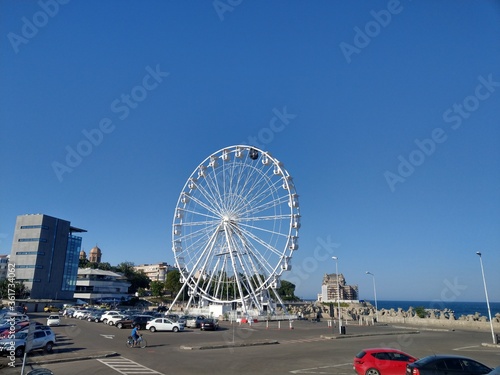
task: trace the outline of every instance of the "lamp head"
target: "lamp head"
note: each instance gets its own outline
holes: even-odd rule
[[[367,271],[366,270],[366,274],[373,275],[371,272]]]
[[[481,257],[482,253],[481,255],[481,252],[476,252],[477,255]]]
[[[336,256],[332,256],[332,259],[337,260],[338,258]]]

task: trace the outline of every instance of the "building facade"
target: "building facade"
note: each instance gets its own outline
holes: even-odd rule
[[[16,280],[22,282],[30,291],[29,298],[34,299],[72,299],[75,291],[79,257],[82,242],[82,238],[74,234],[87,231],[71,226],[69,221],[42,214],[33,214],[31,215],[21,215],[17,217],[9,263],[15,266]]]
[[[0,255],[0,281],[5,279],[7,278],[8,270],[9,259],[9,255]]]
[[[318,300],[321,302],[329,302],[340,301],[353,302],[358,301],[358,286],[347,285],[343,274],[336,275],[338,274],[332,273],[334,274],[325,274],[323,278],[321,292],[318,296]]]
[[[164,262],[156,264],[145,264],[137,266],[134,266],[134,269],[139,272],[141,271],[144,272],[147,277],[152,281],[156,281],[165,282],[167,277],[167,273],[177,268],[171,266]]]
[[[106,302],[120,301],[129,298],[128,290],[131,285],[123,275],[119,273],[97,269],[85,268],[79,268],[76,283],[76,289],[74,294],[74,298],[87,301]]]

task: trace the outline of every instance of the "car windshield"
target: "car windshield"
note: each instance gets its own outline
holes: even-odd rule
[[[18,332],[15,334],[15,338],[18,339],[25,339],[27,336],[27,332]]]

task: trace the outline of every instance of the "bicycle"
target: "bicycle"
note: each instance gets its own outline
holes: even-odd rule
[[[128,336],[126,344],[129,348],[137,347],[144,348],[147,346],[147,341],[143,337],[141,333],[134,346],[134,341],[132,337],[133,336]]]

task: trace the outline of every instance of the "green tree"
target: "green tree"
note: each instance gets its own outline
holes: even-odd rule
[[[169,291],[174,295],[177,295],[180,290],[182,286],[182,284],[180,281],[181,275],[179,271],[178,270],[174,270],[167,273],[167,276],[165,284],[165,289]],[[187,290],[185,288],[183,293],[187,294]]]
[[[151,281],[146,275],[143,271],[136,271],[134,268],[134,263],[126,261],[121,263],[113,269],[116,272],[122,273],[132,285],[129,288],[129,293],[134,294],[138,291],[139,288],[149,289],[149,286]]]
[[[157,297],[162,296],[165,288],[165,283],[160,281],[152,281],[150,284],[150,289],[153,296]]]
[[[294,291],[295,293],[295,284],[285,280],[283,280],[282,279],[280,289],[279,287],[277,291],[279,296],[285,301],[295,301],[299,300],[299,298],[295,296]]]
[[[17,299],[21,299],[26,297],[30,292],[29,288],[26,287],[23,282],[14,281],[14,297]],[[12,294],[12,288],[8,287],[13,285],[8,279],[0,280],[0,299],[8,299]]]

